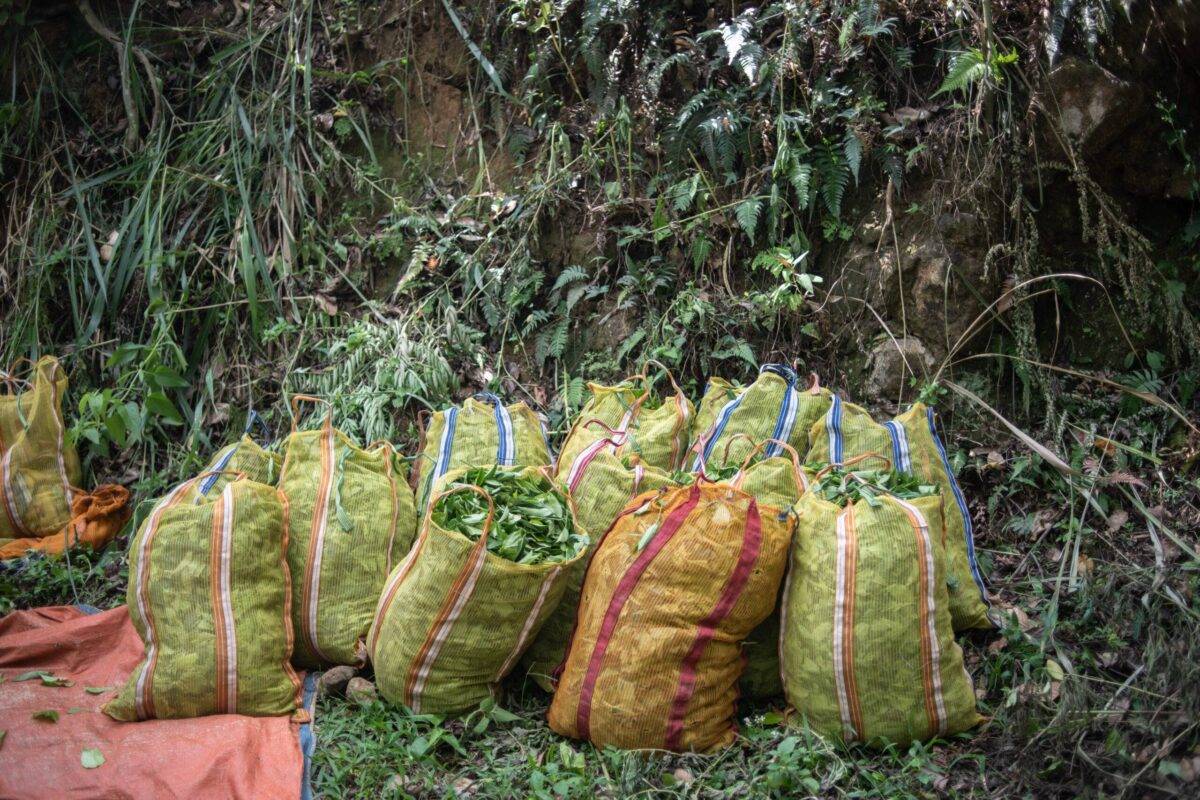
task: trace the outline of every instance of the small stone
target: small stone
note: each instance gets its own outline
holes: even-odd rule
[[[349,680],[346,687],[346,694],[347,698],[359,704],[363,705],[368,704],[376,700],[378,695],[375,684],[365,678],[359,677],[354,677]]]
[[[319,679],[319,694],[343,695],[346,693],[348,683],[356,677],[356,671],[352,666],[334,666],[322,673]]]

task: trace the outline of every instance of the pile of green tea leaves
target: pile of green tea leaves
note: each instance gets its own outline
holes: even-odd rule
[[[704,473],[708,480],[718,483],[731,481],[738,473],[740,468],[740,463],[730,463],[720,467],[708,466],[704,467]],[[671,473],[671,480],[682,486],[692,485],[700,473],[687,470],[677,470]]]
[[[843,507],[849,504],[864,501],[874,508],[880,505],[879,495],[891,495],[900,499],[907,500],[938,494],[940,488],[935,484],[924,483],[914,473],[894,470],[844,468],[835,466],[812,483],[809,490],[826,500]],[[828,464],[816,464],[809,467],[819,473]]]
[[[588,536],[576,530],[564,496],[553,489],[549,481],[540,476],[494,467],[470,469],[445,489],[464,484],[478,486],[490,494],[495,506],[495,515],[486,546],[494,554],[516,563],[528,565],[569,561],[588,546]],[[440,498],[433,510],[433,522],[445,529],[455,531],[474,541],[480,537],[488,512],[488,501],[477,492],[461,491]]]

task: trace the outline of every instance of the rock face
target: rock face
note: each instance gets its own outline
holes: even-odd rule
[[[1067,58],[1054,67],[1049,74],[1042,101],[1046,122],[1041,131],[1045,152],[1053,158],[1063,158],[1065,154],[1056,139],[1056,130],[1078,142],[1085,156],[1097,154],[1114,142],[1141,116],[1145,103],[1145,93],[1139,85],[1119,78],[1098,65],[1075,58]]]
[[[866,348],[866,340],[881,332],[881,326],[867,305],[883,319],[895,338],[917,337],[929,357],[944,355],[999,291],[1000,277],[986,269],[985,261],[991,237],[984,213],[961,211],[927,212],[925,206],[934,203],[930,195],[915,191],[904,199],[904,206],[921,209],[910,212],[895,210],[894,226],[886,225],[886,213],[882,199],[865,214],[858,226],[855,238],[841,251],[828,256],[821,270],[837,299],[838,315],[845,323],[861,330],[860,347]]]
[[[864,392],[869,400],[880,402],[896,401],[902,396],[911,397],[910,380],[927,378],[934,366],[935,360],[920,340],[914,337],[905,337],[897,340],[887,339],[878,342],[868,355],[867,365],[869,372],[864,385]]]

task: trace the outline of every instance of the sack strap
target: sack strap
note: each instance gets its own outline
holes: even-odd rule
[[[327,400],[315,396],[304,394],[296,394],[291,397],[290,401],[291,417],[291,430],[294,434],[297,430],[297,423],[299,416],[298,403],[303,402],[324,405],[327,411],[323,426],[326,430],[332,428],[332,404]]]
[[[736,488],[740,489],[750,462],[769,445],[774,445],[789,454],[798,496],[807,491],[808,483],[803,473],[800,457],[795,448],[785,442],[768,439],[758,443],[745,458],[731,483]],[[745,434],[740,433],[731,438],[731,441],[739,437],[751,438]]]
[[[433,497],[429,505],[429,514],[431,514],[437,503],[442,499],[452,494],[469,491],[479,494],[487,500],[488,506],[488,512],[484,521],[481,534],[471,550],[475,550],[481,547],[486,547],[488,536],[492,527],[495,513],[495,503],[491,494],[481,487],[471,484],[454,483]]]

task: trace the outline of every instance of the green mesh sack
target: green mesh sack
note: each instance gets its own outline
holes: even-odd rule
[[[242,473],[250,480],[272,486],[278,482],[282,459],[280,454],[267,449],[252,438],[251,431],[256,424],[261,430],[268,447],[272,438],[269,430],[256,412],[251,410],[245,431],[239,440],[223,447],[215,454],[203,471],[209,475],[197,483],[193,491],[204,495],[219,494],[230,480],[232,474]]]
[[[653,382],[644,372],[612,386],[588,383],[589,396],[565,440],[559,455],[559,462],[570,464],[591,444],[600,439],[621,435],[621,442],[617,449],[618,454],[634,456],[644,465],[670,472],[680,467],[687,451],[695,411],[694,406],[679,387],[669,371],[662,367],[660,374],[667,376],[674,391],[671,397],[658,396],[653,390]]]
[[[979,722],[972,685],[953,635],[944,576],[942,496],[934,495],[902,500],[889,496],[849,503],[843,508],[808,491],[796,505],[799,519],[783,601],[782,651],[785,694],[797,717],[822,735],[847,741],[906,743],[965,731]]]
[[[418,713],[454,714],[475,709],[484,699],[495,696],[500,682],[512,669],[562,598],[568,575],[582,557],[582,553],[570,561],[527,565],[515,563],[491,553],[485,545],[493,516],[490,512],[477,541],[433,523],[433,513],[426,513],[419,538],[406,559],[392,573],[381,596],[368,643],[379,691],[392,703],[403,705]],[[461,491],[476,491],[491,499],[481,487],[453,483],[464,471],[450,472],[430,507],[444,496]],[[525,468],[519,473],[543,477],[547,491],[560,491],[541,469]]]
[[[560,462],[556,479],[573,500],[577,521],[589,537],[590,545],[583,555],[568,572],[562,599],[524,655],[522,662],[528,676],[546,691],[553,691],[553,673],[564,658],[574,624],[587,563],[596,544],[620,514],[642,493],[676,485],[667,473],[636,461],[631,465],[612,451],[621,443],[619,438],[594,441],[570,463]]]
[[[762,513],[786,517],[807,487],[808,479],[801,465],[798,452],[786,443],[767,440],[754,444],[739,470],[728,482],[756,499]],[[739,680],[739,696],[749,699],[766,699],[782,696],[783,692],[779,655],[779,597],[770,616],[754,630],[742,645],[745,668]],[[755,460],[767,448],[779,451],[784,454]],[[728,438],[726,448],[747,437],[741,433]]]
[[[741,462],[756,442],[769,440],[789,443],[804,458],[807,453],[810,427],[827,411],[831,394],[820,387],[817,377],[813,374],[809,387],[802,391],[796,374],[790,367],[780,364],[766,364],[761,367],[758,378],[749,387],[739,387],[719,378],[710,379],[697,414],[696,424],[697,438],[692,447],[691,471],[697,471],[702,463],[712,470]],[[747,438],[724,447],[734,435],[741,433]],[[775,457],[782,452],[774,445],[766,454]]]
[[[336,664],[361,665],[364,661],[363,641],[371,623],[376,602],[392,567],[409,551],[415,535],[416,521],[413,498],[393,448],[385,443],[362,449],[334,426],[328,414],[320,430],[293,431],[284,442],[284,461],[278,485],[290,503],[288,559],[293,585],[292,619],[296,632],[295,663],[309,669]],[[315,398],[293,397],[293,416],[297,401],[325,402]]]
[[[289,663],[293,641],[289,616],[290,582],[286,558],[287,504],[280,491],[237,475],[220,492],[203,497],[193,490],[204,474],[176,487],[154,507],[131,542],[128,599],[131,619],[145,645],[145,654],[117,696],[103,710],[120,721],[179,718],[225,713],[262,716],[290,714],[300,707],[301,683]]]
[[[955,631],[994,627],[989,615],[990,603],[987,591],[975,554],[971,515],[937,432],[934,410],[920,403],[914,404],[908,411],[881,425],[875,422],[865,409],[834,397],[824,418],[812,426],[809,462],[841,464],[870,452],[889,457],[897,470],[914,473],[924,481],[937,484],[946,500],[946,577],[950,600],[950,612]]]
[[[423,444],[414,468],[414,486],[417,492],[418,508],[426,507],[435,482],[450,471],[494,464],[506,467],[528,467],[545,466],[551,464],[551,454],[541,420],[523,401],[507,406],[494,394],[482,392],[468,399],[460,406],[433,413],[422,434]]]
[[[56,533],[69,523],[72,517],[71,509],[76,487],[81,481],[79,460],[75,449],[66,443],[62,401],[67,389],[67,377],[56,358],[44,356],[33,367],[31,381],[20,379],[11,372],[0,372],[8,393],[0,397],[0,539],[41,537]]]

